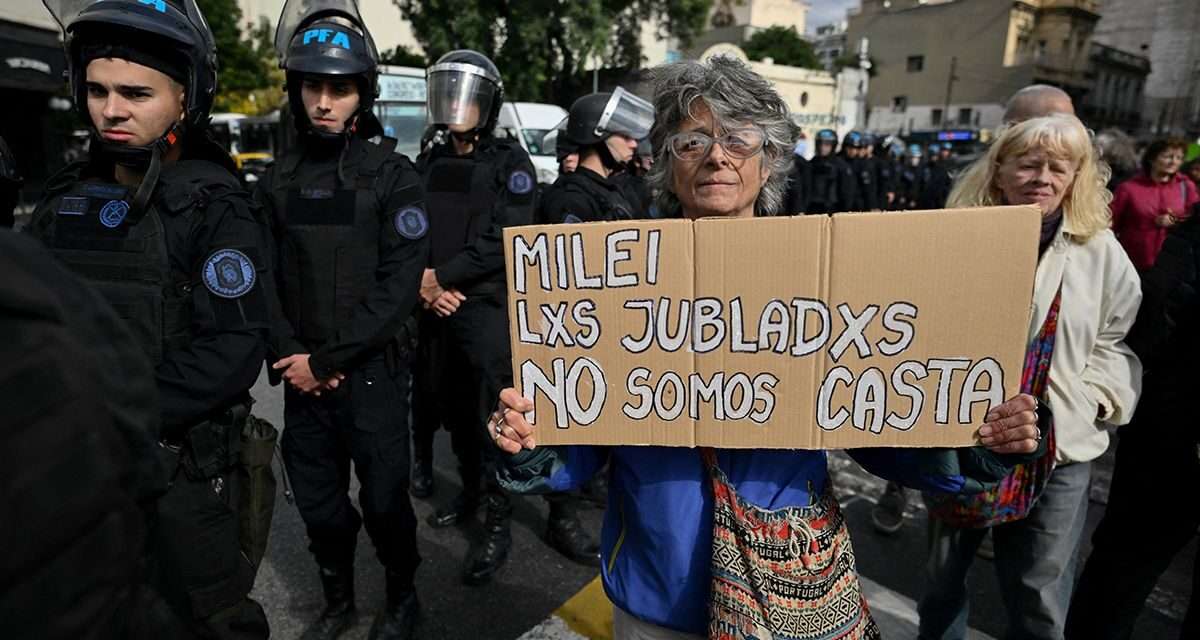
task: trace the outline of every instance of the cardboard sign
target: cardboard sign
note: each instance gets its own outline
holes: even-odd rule
[[[538,427],[538,444],[598,444],[823,449],[877,446],[971,446],[987,409],[1018,393],[1032,298],[1041,214],[1031,206],[940,211],[769,218],[648,221],[518,227],[505,230],[514,382],[536,405],[527,418]]]

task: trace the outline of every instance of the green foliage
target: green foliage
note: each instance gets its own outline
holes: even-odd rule
[[[587,71],[598,58],[604,67],[629,71],[639,68],[643,62],[640,40],[641,22],[652,21],[660,38],[675,36],[686,46],[702,30],[712,0],[498,0],[480,3],[475,0],[393,0],[411,26],[431,62],[450,50],[464,48],[477,50],[493,59],[504,75],[507,99],[552,102],[564,102],[591,89]]]
[[[742,48],[751,60],[760,61],[766,58],[771,58],[775,64],[819,70],[822,66],[816,55],[811,44],[800,36],[793,27],[777,25],[757,31],[744,43]]]
[[[277,68],[273,46],[273,25],[265,18],[251,28],[247,37],[243,36],[241,24],[243,15],[235,0],[196,0],[212,31],[217,49],[219,70],[218,79],[218,92],[215,99],[214,112],[231,111],[256,115],[274,110],[281,101],[282,74]]]
[[[428,65],[424,56],[410,50],[406,47],[398,44],[395,48],[380,52],[380,64],[423,68]]]

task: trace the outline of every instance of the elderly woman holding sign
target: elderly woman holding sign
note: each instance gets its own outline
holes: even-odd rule
[[[1109,227],[1106,171],[1101,170],[1088,132],[1076,117],[1060,114],[1026,121],[1008,128],[964,175],[950,196],[950,207],[1034,203],[1044,212],[1023,389],[1041,398],[1053,416],[1045,453],[1032,463],[1018,466],[990,491],[970,496],[925,496],[930,509],[931,550],[927,591],[919,606],[921,638],[963,638],[966,629],[967,607],[966,575],[977,549],[989,529],[993,532],[995,565],[1009,614],[1008,638],[1061,638],[1075,574],[1076,554],[1087,512],[1090,462],[1106,451],[1109,439],[1106,429],[1125,424],[1132,416],[1140,389],[1141,367],[1124,339],[1135,318],[1141,299],[1139,277]]]
[[[489,426],[497,446],[512,454],[501,480],[514,491],[535,492],[566,489],[583,481],[607,461],[610,469],[609,500],[602,535],[602,573],[605,590],[614,604],[614,627],[617,638],[879,637],[862,597],[844,519],[830,490],[823,451],[746,449],[724,450],[654,447],[537,447],[537,430],[522,417],[533,405],[513,389],[505,389]],[[659,156],[649,176],[661,209],[691,219],[708,216],[747,217],[776,214],[782,205],[795,133],[786,105],[769,82],[736,60],[718,57],[706,63],[684,62],[657,68],[654,99],[657,121],[650,137]],[[945,491],[980,490],[983,485],[958,469],[1007,468],[1004,464],[1027,459],[1040,446],[1035,399],[1023,394],[992,409],[981,431],[984,447],[955,450],[859,450],[853,455],[872,470],[915,487]]]

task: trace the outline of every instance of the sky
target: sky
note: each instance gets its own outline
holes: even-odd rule
[[[859,6],[859,0],[808,0],[811,7],[807,17],[807,32],[815,33],[816,28],[833,22],[844,20],[848,8]]]

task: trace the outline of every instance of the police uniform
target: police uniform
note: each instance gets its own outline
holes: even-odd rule
[[[303,638],[333,638],[353,623],[355,546],[363,524],[385,569],[387,606],[375,619],[369,638],[410,638],[418,612],[414,579],[420,561],[416,537],[416,519],[408,493],[409,454],[408,404],[410,377],[407,322],[418,303],[420,278],[429,256],[428,224],[419,177],[407,157],[395,153],[396,140],[384,137],[372,142],[383,130],[369,109],[375,93],[377,54],[352,2],[339,9],[354,28],[322,16],[291,18],[304,9],[304,2],[289,2],[280,21],[281,65],[286,71],[293,121],[299,133],[297,145],[281,156],[260,182],[257,195],[271,219],[281,308],[272,337],[272,361],[298,354],[309,354],[308,365],[318,382],[345,376],[335,388],[307,395],[288,383],[285,389],[285,428],[282,438],[283,456],[324,588],[327,607]],[[299,90],[308,74],[345,77],[359,84],[359,106],[341,131],[329,132],[312,127]],[[351,462],[361,485],[358,495],[361,516],[349,496]]]
[[[501,389],[512,385],[511,363],[502,231],[505,227],[530,224],[537,206],[533,165],[527,153],[513,140],[482,137],[469,155],[456,155],[450,142],[434,146],[418,160],[417,167],[422,177],[430,223],[431,251],[429,264],[442,288],[459,290],[467,298],[452,315],[442,318],[429,311],[423,312],[419,331],[421,346],[418,374],[432,380],[453,380],[453,386],[440,386],[436,409],[449,430],[463,482],[463,492],[450,507],[434,515],[434,526],[448,526],[469,517],[482,500],[488,508],[484,539],[469,551],[463,578],[472,585],[487,581],[506,557],[511,540],[509,530],[511,506],[495,480],[494,470],[498,454],[484,427]],[[417,382],[427,388],[439,385]]]
[[[254,583],[255,568],[239,547],[238,458],[242,428],[251,402],[248,391],[257,379],[265,352],[270,274],[266,262],[265,232],[253,203],[229,170],[205,159],[184,159],[163,168],[145,211],[131,208],[132,190],[112,182],[111,165],[73,163],[50,180],[45,199],[35,212],[29,230],[76,273],[95,287],[120,314],[154,366],[163,423],[160,450],[172,485],[157,505],[158,517],[154,538],[161,590],[186,619],[206,619],[233,609],[245,609],[265,638],[266,621],[259,606],[247,597]]]
[[[607,178],[581,165],[573,172],[560,175],[553,185],[546,190],[543,196],[542,209],[547,223],[568,223],[630,220],[640,216],[635,215],[635,206],[629,202],[615,175]]]
[[[931,157],[924,165],[923,187],[917,202],[917,209],[940,209],[945,207],[952,187],[952,179],[943,162]]]
[[[52,178],[28,228],[56,257],[95,288],[117,311],[153,366],[160,407],[161,439],[156,450],[166,471],[169,487],[155,505],[157,518],[150,534],[151,567],[158,590],[193,631],[205,637],[262,638],[270,634],[263,610],[249,596],[256,568],[241,546],[241,438],[251,401],[248,392],[261,369],[272,294],[265,232],[257,208],[234,176],[231,159],[204,133],[215,90],[215,42],[193,0],[163,3],[117,0],[90,3],[50,0],[46,4],[64,30],[70,83],[77,111],[93,129],[88,162],[71,164]],[[87,65],[97,58],[121,58],[152,68],[185,86],[184,116],[145,147],[113,142],[98,136],[88,110]],[[118,164],[141,176],[134,187],[116,183]]]
[[[810,199],[808,213],[823,214],[855,210],[855,206],[858,201],[858,189],[855,173],[845,159],[833,154],[823,156],[815,156],[810,162],[812,181],[812,195]]]
[[[800,155],[793,155],[793,167],[788,177],[785,205],[783,213],[787,215],[803,215],[809,211],[813,188],[812,168],[809,161]]]

